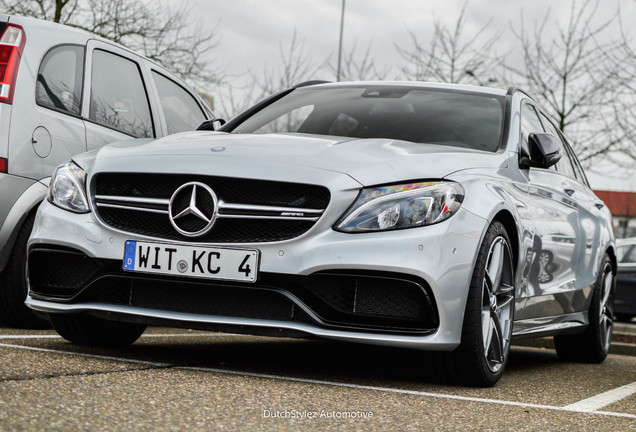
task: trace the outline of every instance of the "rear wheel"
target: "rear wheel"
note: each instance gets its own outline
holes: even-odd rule
[[[136,341],[144,331],[147,326],[140,324],[117,322],[110,321],[90,316],[77,314],[50,314],[50,320],[55,330],[64,338],[74,343],[82,345],[103,346],[113,347],[130,345]]]
[[[600,363],[606,358],[609,351],[613,329],[615,280],[613,274],[610,258],[606,255],[601,265],[599,275],[595,284],[588,316],[589,320],[588,326],[583,333],[575,335],[555,336],[554,341],[558,357],[562,360],[590,363]]]
[[[21,227],[15,242],[12,253],[4,270],[0,275],[0,320],[4,322],[7,326],[22,328],[50,328],[50,324],[45,315],[33,311],[24,304],[27,294],[26,273],[27,243],[33,227],[35,217],[34,213],[29,214]]]
[[[451,353],[442,353],[440,367],[449,381],[460,384],[478,386],[492,386],[499,380],[508,361],[514,314],[514,276],[513,257],[508,235],[503,225],[497,221],[489,227],[480,249],[469,290],[463,324],[461,345]]]

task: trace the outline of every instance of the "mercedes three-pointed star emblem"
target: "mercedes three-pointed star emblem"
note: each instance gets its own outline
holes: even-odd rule
[[[216,220],[218,208],[218,200],[213,190],[206,184],[199,182],[189,182],[179,187],[173,194],[169,203],[169,215],[171,224],[180,234],[190,237],[195,237],[203,235],[210,231]]]

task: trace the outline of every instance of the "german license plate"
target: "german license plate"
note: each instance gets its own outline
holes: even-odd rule
[[[255,250],[165,244],[152,242],[126,241],[124,255],[123,269],[127,271],[213,279],[233,281],[255,282],[257,278],[259,256],[259,252]]]

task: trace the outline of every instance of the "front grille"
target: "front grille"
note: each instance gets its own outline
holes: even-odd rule
[[[435,322],[434,308],[430,298],[421,282],[392,276],[388,277],[374,273],[368,274],[359,274],[317,273],[306,280],[304,284],[307,289],[301,296],[302,300],[311,305],[326,320],[337,322],[344,320],[351,320],[351,316],[361,323],[373,322],[389,327],[420,325],[424,323],[428,326],[433,326]]]
[[[102,260],[92,259],[79,252],[68,250],[53,250],[40,249],[32,252],[28,257],[29,267],[30,285],[37,288],[40,292],[44,292],[47,296],[63,298],[72,297],[104,269],[106,265]]]
[[[328,188],[316,185],[210,176],[186,175],[111,173],[99,173],[93,179],[96,212],[104,223],[116,229],[146,236],[182,241],[228,243],[272,242],[292,239],[305,233],[317,222],[329,203],[330,195]],[[177,231],[170,221],[169,208],[170,199],[181,186],[192,181],[209,186],[218,198],[217,219],[211,230],[196,236],[187,236]],[[186,215],[180,219],[181,228],[191,232],[203,229],[206,224],[192,215]],[[188,195],[178,195],[172,205],[181,210],[187,206]],[[201,206],[207,208],[214,206],[198,197]]]
[[[99,215],[105,223],[115,228],[132,233],[171,240],[226,243],[271,242],[290,239],[300,236],[313,226],[315,222],[299,221],[256,219],[221,219],[217,221],[212,231],[200,237],[188,238],[178,233],[172,226],[166,214],[151,213],[133,210],[103,207],[99,209]]]
[[[170,198],[176,189],[185,183],[193,181],[202,182],[214,189],[220,199],[229,203],[276,206],[301,207],[315,209],[324,209],[328,205],[330,196],[328,190],[321,186],[283,182],[223,177],[188,175],[177,174],[173,175],[163,174],[101,173],[95,176],[95,194],[100,195],[106,195],[130,197],[159,198]]]
[[[212,286],[193,281],[181,281],[177,288],[172,281],[152,278],[136,278],[117,276],[108,276],[100,279],[79,296],[78,302],[94,302],[137,307],[141,308],[193,314],[224,316],[256,319],[289,321],[299,318],[300,310],[296,308],[290,300],[281,294],[276,292],[242,287],[218,285]]]

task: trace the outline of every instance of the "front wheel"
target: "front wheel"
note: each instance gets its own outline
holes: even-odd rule
[[[459,384],[478,386],[493,386],[501,377],[509,356],[514,314],[514,301],[515,297],[513,256],[508,235],[504,226],[498,222],[493,222],[487,231],[478,255],[469,290],[463,324],[460,346],[451,353],[441,354],[440,369],[449,381]]]
[[[612,336],[614,317],[614,303],[615,281],[609,256],[605,255],[604,259],[601,265],[599,275],[595,284],[588,316],[589,322],[588,326],[582,334],[572,335],[555,336],[554,341],[557,354],[560,360],[589,363],[601,363],[608,355]]]
[[[54,329],[64,338],[71,342],[82,345],[101,346],[113,347],[130,345],[136,341],[145,330],[146,326],[141,324],[108,321],[91,316],[76,314],[50,314],[49,317]]]

